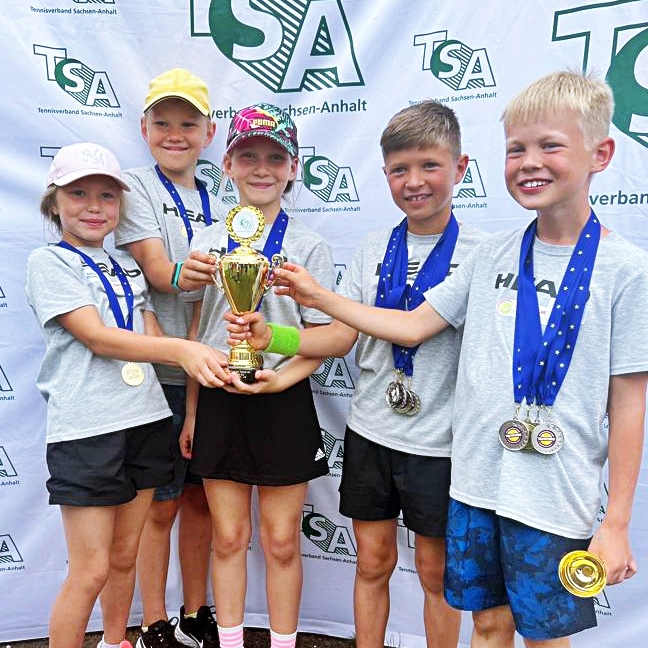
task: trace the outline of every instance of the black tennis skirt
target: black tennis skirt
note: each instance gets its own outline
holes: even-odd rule
[[[303,483],[328,473],[328,464],[309,380],[306,379],[279,393],[250,395],[234,394],[218,388],[200,388],[198,401],[192,454],[191,471],[204,478],[223,479],[256,485],[282,486]]]

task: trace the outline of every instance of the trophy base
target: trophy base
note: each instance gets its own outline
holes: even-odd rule
[[[229,371],[235,371],[239,376],[242,382],[246,384],[252,384],[256,381],[255,374],[258,368],[245,368],[234,366],[228,366]]]
[[[263,368],[263,358],[246,340],[234,346],[230,351],[228,369],[237,373],[242,381],[247,384],[251,384],[255,382],[255,375],[256,371]]]

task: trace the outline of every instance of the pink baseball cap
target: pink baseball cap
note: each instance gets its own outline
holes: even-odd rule
[[[113,178],[125,192],[130,190],[122,177],[122,171],[118,161],[114,154],[105,148],[95,143],[84,142],[65,146],[59,149],[50,166],[47,178],[47,185],[64,186],[83,177],[94,175],[103,175]]]

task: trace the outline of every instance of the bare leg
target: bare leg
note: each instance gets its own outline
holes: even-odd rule
[[[417,571],[424,594],[424,619],[426,634],[427,648],[456,648],[458,643],[461,617],[461,613],[448,605],[444,597],[443,581],[445,560],[445,539],[425,537],[417,534],[415,554]]]
[[[300,524],[307,488],[307,483],[288,486],[259,487],[260,535],[266,566],[266,592],[271,630],[281,634],[290,634],[296,631],[302,587],[303,577],[300,547]]]
[[[514,648],[515,624],[509,606],[506,605],[472,613],[474,626],[471,642],[471,648]]]
[[[204,479],[204,485],[212,521],[213,546],[212,553],[212,585],[217,618],[219,625],[228,628],[243,624],[245,602],[247,571],[247,553],[251,535],[251,498],[252,486],[224,480]]]
[[[203,486],[189,483],[185,483],[180,502],[179,535],[179,552],[183,589],[183,600],[186,612],[191,614],[207,603],[207,582],[209,571],[209,563],[211,548],[212,528],[210,514]]]
[[[136,498],[128,503],[116,507],[115,523],[110,555],[110,570],[108,579],[100,595],[105,639],[107,643],[118,643],[124,639],[134,591],[136,572],[136,561],[141,534],[153,496],[153,489],[139,490]]]
[[[524,643],[526,648],[570,648],[571,643],[568,637],[564,637],[556,639],[540,641],[532,640],[524,638]]]
[[[82,507],[60,506],[68,551],[68,573],[61,587],[51,610],[49,628],[49,647],[54,648],[81,648],[88,621],[95,602],[108,577],[110,560],[110,551],[116,507]]]
[[[357,648],[380,648],[384,647],[386,628],[390,609],[389,590],[389,581],[397,561],[397,528],[396,519],[380,521],[365,521],[353,520],[353,526],[358,548],[354,589],[354,610]]]
[[[165,596],[170,553],[170,534],[176,515],[179,503],[178,499],[153,501],[146,519],[140,542],[140,547],[137,559],[137,575],[139,583],[143,609],[143,616],[142,625],[147,626],[152,624],[161,619],[167,620]]]

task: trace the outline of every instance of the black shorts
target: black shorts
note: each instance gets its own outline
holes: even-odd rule
[[[172,421],[171,417],[159,421],[115,432],[74,440],[51,443],[47,444],[47,463],[50,475],[46,485],[50,495],[49,504],[75,506],[110,506],[123,504],[134,499],[137,490],[159,487],[171,482],[174,476],[174,444],[177,445],[177,439],[173,430]]]
[[[312,396],[309,380],[306,379],[279,393],[250,395],[232,394],[222,389],[201,387],[198,400],[192,455],[191,470],[204,478],[223,479],[255,485],[281,486],[303,483],[328,473],[328,465],[319,424]]]
[[[445,537],[446,530],[449,496],[451,461],[449,457],[433,457],[410,454],[391,449],[366,439],[347,427],[345,432],[344,457],[340,487],[340,514],[361,521],[375,521],[396,519],[402,511],[404,525],[413,532],[429,537]]]

